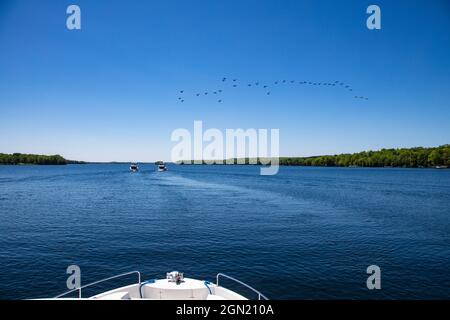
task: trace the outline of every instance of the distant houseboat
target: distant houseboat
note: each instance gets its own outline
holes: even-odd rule
[[[163,161],[159,161],[155,163],[157,166],[157,171],[160,172],[167,171],[167,168],[164,162]]]
[[[130,166],[130,171],[133,172],[138,172],[139,168],[137,164],[136,163],[132,163]]]

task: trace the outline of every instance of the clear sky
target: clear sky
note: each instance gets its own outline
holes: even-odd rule
[[[203,120],[205,128],[280,128],[280,154],[300,156],[351,152],[392,147],[435,146],[450,142],[450,1],[344,1],[256,0],[136,1],[66,0],[18,1],[0,0],[0,152],[60,154],[69,159],[92,161],[149,161],[170,159],[171,133],[176,128],[193,129],[193,120]],[[274,81],[288,80],[322,82],[341,81],[352,86],[354,94],[331,86],[273,85]],[[82,30],[70,31],[66,28],[66,7],[74,3],[81,7]],[[374,31],[366,29],[366,9],[372,3],[381,7],[382,29]],[[232,88],[229,82],[222,83],[222,77],[239,79],[240,84],[253,83],[270,84],[270,97],[258,86]],[[197,97],[195,93],[222,89],[221,104],[213,94]],[[185,90],[183,103],[179,102],[179,90]],[[354,99],[353,94],[367,96],[369,100]]]

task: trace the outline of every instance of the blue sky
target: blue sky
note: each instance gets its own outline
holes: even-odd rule
[[[59,154],[71,159],[94,161],[140,161],[169,160],[171,147],[170,134],[176,128],[193,129],[193,120],[203,120],[205,128],[279,128],[281,155],[311,155],[340,153],[392,147],[435,146],[450,142],[450,5],[448,1],[281,1],[277,0],[125,1],[77,0],[3,1],[0,5],[0,152]],[[335,88],[289,85],[273,87],[269,97],[261,88],[241,86],[235,89],[220,81],[224,77],[239,79],[240,83],[257,82],[271,84],[277,80],[328,82],[337,80],[350,84],[356,94],[369,97],[369,101],[353,99],[353,94]],[[82,13],[82,31],[69,31],[66,27],[66,7],[71,4],[80,5]],[[366,28],[366,8],[371,4],[380,5],[382,15],[382,30],[371,31]],[[193,93],[223,89],[221,104],[211,95],[196,98]],[[178,102],[179,90],[185,90],[185,103]]]

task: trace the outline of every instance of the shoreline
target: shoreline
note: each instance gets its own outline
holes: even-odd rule
[[[376,151],[371,150],[354,153],[346,153],[330,155],[324,155],[304,157],[295,156],[253,157],[235,157],[231,156],[225,159],[178,160],[174,163],[184,165],[267,165],[311,167],[340,167],[363,168],[371,167],[380,168],[424,168],[445,169],[450,168],[450,144],[446,144],[435,147],[422,147],[381,149]],[[56,165],[79,164],[128,164],[131,162],[117,161],[98,162],[96,161],[79,161],[66,159],[60,155],[25,154],[19,153],[8,154],[0,153],[0,165]],[[149,161],[151,162],[138,162],[142,164],[156,164],[157,162]]]
[[[301,165],[279,164],[280,167],[291,167],[314,168],[336,168],[359,169],[363,168],[365,169],[369,168],[376,169],[430,169],[439,170],[450,169],[450,167],[446,166],[435,166],[419,167],[397,166],[331,166],[309,165]],[[82,163],[52,164],[36,164],[32,163],[14,164],[6,164],[0,163],[0,167],[3,166],[23,167],[32,166],[41,166],[45,167],[52,166],[90,165],[129,165],[130,162],[84,162]],[[166,162],[166,164],[176,165],[181,166],[256,166],[261,167],[265,165],[261,164],[240,164],[236,163],[232,164],[221,164],[219,163],[215,164],[201,163],[203,164],[195,163],[181,163],[179,164],[171,162]],[[154,165],[154,162],[137,162],[141,165]]]

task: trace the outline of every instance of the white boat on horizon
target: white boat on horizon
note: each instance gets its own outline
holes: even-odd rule
[[[130,166],[130,171],[133,172],[138,172],[139,168],[137,163],[131,163]]]
[[[208,281],[189,278],[184,278],[183,273],[176,271],[167,273],[165,279],[153,279],[145,281],[141,281],[141,275],[139,271],[132,271],[97,281],[66,292],[55,297],[52,299],[78,300],[78,299],[101,300],[138,300],[142,299],[149,300],[250,300],[247,297],[236,292],[221,286],[219,282],[221,278],[225,278],[243,286],[253,292],[255,298],[259,300],[269,300],[263,294],[245,283],[222,273],[216,274],[216,282],[212,283]],[[137,283],[132,284],[97,294],[86,298],[82,298],[82,290],[93,285],[121,277],[132,275],[135,274],[139,277]],[[78,298],[63,298],[76,292],[78,293]]]
[[[160,161],[156,162],[158,172],[168,171],[167,170],[167,168],[164,162],[163,161]]]

